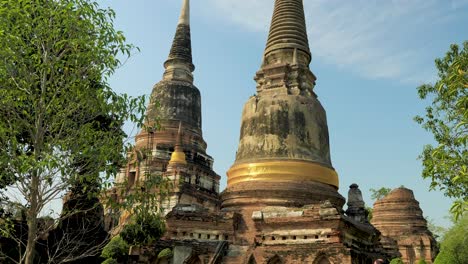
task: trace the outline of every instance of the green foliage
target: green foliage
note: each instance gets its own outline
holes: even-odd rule
[[[159,253],[157,257],[159,259],[167,257],[167,258],[172,257],[173,253],[171,249],[170,248],[166,248],[164,249],[160,252]]]
[[[127,120],[139,124],[143,122],[146,107],[143,98],[133,98],[117,94],[109,87],[108,78],[121,64],[119,56],[128,56],[134,47],[126,43],[122,32],[114,30],[113,23],[115,12],[110,9],[101,9],[93,0],[1,0],[0,8],[0,189],[14,184],[25,202],[21,208],[27,212],[28,234],[25,263],[32,263],[35,244],[38,238],[38,215],[48,203],[58,198],[72,186],[85,182],[93,185],[82,184],[82,192],[94,197],[100,190],[99,185],[103,183],[99,175],[107,179],[116,174],[126,158],[124,154],[128,148],[124,141],[127,136],[121,128]]]
[[[134,186],[130,192],[128,190],[125,186],[129,185],[127,181],[123,183],[120,189],[120,196],[125,197],[125,201],[114,205],[114,207],[123,210],[131,209],[133,215],[141,215],[145,218],[147,214],[157,214],[162,212],[161,202],[165,200],[168,196],[168,191],[172,189],[172,183],[160,173],[154,173],[149,169],[144,174],[145,180],[138,183],[138,186]],[[144,153],[141,159],[137,159],[137,162],[142,163],[149,162],[151,153],[149,153],[145,150],[140,150],[139,153]],[[149,167],[146,163],[141,166]]]
[[[367,208],[365,208],[368,214],[368,218],[367,216],[369,222],[372,220],[373,216],[373,208],[368,206],[365,207]]]
[[[427,262],[423,259],[422,259],[418,261],[417,264],[427,264]]]
[[[94,173],[98,172],[115,173],[117,163],[123,161],[122,148],[122,141],[125,135],[121,129],[122,124],[127,120],[137,121],[141,118],[134,114],[135,109],[140,113],[144,111],[145,106],[141,101],[117,94],[111,90],[106,81],[108,76],[121,64],[116,55],[120,52],[129,53],[132,46],[125,44],[123,34],[112,29],[113,10],[98,9],[95,3],[84,0],[44,1],[9,0],[2,2],[0,20],[3,35],[0,39],[0,58],[2,62],[0,68],[0,142],[2,146],[0,165],[7,170],[1,170],[1,180],[15,175],[19,181],[24,181],[26,177],[35,171],[43,172],[45,182],[52,184],[50,172],[56,169],[63,175],[75,175],[78,168]],[[95,161],[88,165],[89,160]],[[63,165],[76,165],[67,167]]]
[[[404,262],[399,258],[394,258],[396,259],[392,259],[390,263],[391,264],[404,264]]]
[[[121,237],[130,245],[146,245],[151,243],[157,240],[164,234],[165,230],[165,223],[163,218],[159,214],[149,213],[137,215],[133,223],[130,223],[125,226],[120,234]]]
[[[436,258],[434,264],[465,264],[468,259],[468,216],[465,215],[464,217],[460,219],[453,227],[449,229],[442,240],[441,245],[440,252]]]
[[[103,248],[102,252],[101,257],[108,259],[120,259],[128,255],[129,249],[129,245],[119,236],[115,236],[117,237],[112,238],[108,244]]]
[[[375,189],[371,188],[369,191],[371,192],[371,198],[374,200],[379,200],[383,198],[387,195],[389,194],[392,189],[390,188],[382,187],[379,189]]]
[[[106,260],[101,263],[103,264],[118,264],[118,261],[114,259],[110,258],[108,259],[106,259]]]
[[[415,121],[421,124],[423,128],[432,133],[438,145],[426,145],[420,157],[422,161],[423,168],[422,177],[431,180],[431,190],[438,189],[443,191],[446,196],[457,199],[450,210],[458,218],[468,209],[468,150],[467,146],[468,138],[468,40],[461,49],[458,45],[452,45],[444,58],[435,60],[439,78],[435,85],[427,84],[418,87],[419,97],[423,100],[431,100],[424,117],[419,116],[415,117]]]

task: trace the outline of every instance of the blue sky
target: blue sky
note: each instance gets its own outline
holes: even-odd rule
[[[333,165],[340,176],[340,193],[346,197],[349,184],[359,183],[367,204],[372,205],[369,188],[392,187],[403,185],[413,190],[426,216],[445,226],[450,222],[444,219],[452,202],[439,191],[428,192],[429,181],[421,179],[421,163],[417,158],[425,144],[433,142],[433,138],[412,120],[415,115],[422,114],[427,103],[418,99],[416,89],[419,84],[436,80],[437,75],[433,59],[443,56],[451,43],[461,43],[468,38],[468,0],[340,0],[304,0],[310,46],[313,56],[311,69],[318,78],[315,90],[327,112]],[[254,73],[259,69],[273,9],[274,0],[193,0],[191,4],[191,24],[195,83],[202,95],[203,129],[204,137],[208,144],[208,153],[215,158],[214,169],[222,178],[221,189],[226,185],[226,172],[233,163],[238,142],[242,106],[255,91]],[[181,0],[118,0],[108,1],[100,0],[101,5],[113,7],[117,14],[115,27],[124,32],[129,42],[140,48],[109,81],[116,91],[136,96],[150,93],[154,84],[161,80],[164,62],[167,58],[179,15]]]

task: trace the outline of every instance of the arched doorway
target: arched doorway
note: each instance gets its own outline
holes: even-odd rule
[[[251,255],[248,261],[248,264],[257,264],[257,263],[254,256],[252,255]]]
[[[163,257],[163,258],[157,260],[156,264],[169,264],[171,263],[171,259],[167,257]]]
[[[192,255],[188,260],[183,263],[190,264],[202,264],[202,262],[199,257],[199,256],[196,255]]]
[[[416,256],[415,249],[414,250],[413,246],[406,246],[406,250],[407,258],[409,264],[414,264],[416,260]]]
[[[270,259],[267,263],[268,264],[283,264],[283,261],[281,259],[278,255],[276,255]]]
[[[320,256],[317,258],[316,259],[314,262],[314,264],[331,264],[331,263],[326,256],[322,255],[323,256]]]

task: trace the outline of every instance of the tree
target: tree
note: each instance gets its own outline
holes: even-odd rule
[[[146,163],[145,181],[136,186],[129,192],[125,192],[125,203],[121,204],[121,209],[126,209],[130,211],[132,216],[122,229],[120,235],[125,242],[132,246],[148,245],[159,239],[166,231],[164,218],[161,214],[163,208],[162,203],[167,196],[167,192],[171,189],[172,185],[167,178],[160,174],[152,173],[150,166]],[[136,156],[146,157],[139,162],[148,162],[151,157],[151,153]],[[147,151],[141,150],[146,153]]]
[[[466,214],[456,222],[455,225],[446,232],[441,243],[440,252],[436,258],[434,264],[464,264],[468,258],[468,217]]]
[[[375,189],[371,188],[369,191],[371,192],[371,198],[374,200],[379,200],[383,198],[390,193],[392,189],[390,188],[382,187],[379,189]]]
[[[152,243],[159,239],[163,235],[165,231],[165,227],[163,218],[157,214],[147,213],[149,214],[138,214],[134,220],[130,223],[126,224],[121,233],[120,234],[124,241],[131,245],[147,245]]]
[[[438,79],[434,85],[425,84],[417,88],[420,99],[432,101],[426,109],[424,117],[419,116],[415,117],[415,121],[422,125],[424,129],[432,133],[438,145],[426,145],[420,157],[423,166],[422,177],[431,180],[430,190],[438,189],[443,191],[446,196],[456,199],[450,211],[458,218],[468,209],[468,151],[467,147],[468,137],[468,41],[465,41],[462,48],[457,45],[452,45],[444,58],[436,59],[435,63],[438,70]]]
[[[39,216],[50,202],[62,196],[74,186],[80,185],[83,191],[90,196],[96,196],[100,189],[91,187],[102,185],[102,177],[108,178],[115,174],[125,161],[126,136],[121,127],[128,120],[142,124],[145,105],[142,98],[132,98],[114,93],[107,83],[108,78],[120,65],[119,54],[130,55],[133,46],[126,43],[122,32],[116,31],[113,26],[114,12],[109,9],[100,9],[97,3],[90,0],[2,0],[0,4],[0,147],[0,187],[5,187],[20,200],[21,210],[25,212],[27,227],[27,239],[17,239],[19,256],[14,262],[32,264],[36,253],[35,248],[41,234],[50,230],[40,230]],[[2,234],[13,238],[15,233],[1,225]],[[61,215],[61,221],[76,214],[73,209]]]
[[[138,246],[149,245],[162,237],[166,230],[164,218],[161,214],[162,207],[162,203],[167,195],[167,192],[172,185],[164,176],[160,174],[152,173],[149,166],[144,166],[149,169],[145,171],[145,181],[140,182],[132,188],[124,188],[129,184],[125,182],[121,185],[114,186],[121,190],[121,196],[125,197],[124,201],[118,202],[112,207],[121,211],[121,213],[131,215],[130,219],[126,219],[114,228],[120,231],[118,236],[114,237],[104,248],[102,252],[101,257],[107,258],[105,263],[119,263],[127,257],[130,246]],[[136,162],[146,162],[150,159],[152,154],[145,150],[141,150],[140,154],[134,155],[139,157]],[[159,253],[158,258],[168,257],[169,253],[172,254],[171,249],[166,249]]]

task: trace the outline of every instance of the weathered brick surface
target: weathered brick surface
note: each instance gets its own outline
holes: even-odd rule
[[[409,189],[401,187],[394,190],[382,199],[375,202],[374,206],[372,224],[381,232],[383,236],[387,237],[392,240],[396,241],[399,250],[405,263],[415,263],[422,258],[428,263],[432,263],[438,251],[437,244],[432,234],[427,227],[427,222],[424,218],[419,203],[415,198],[413,192]]]

